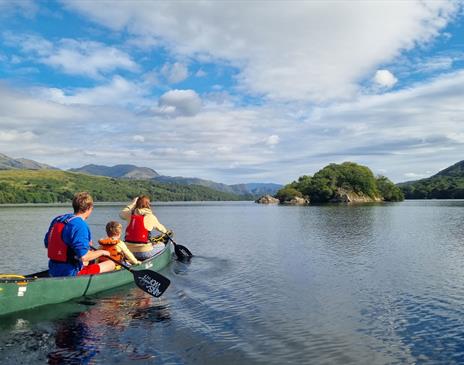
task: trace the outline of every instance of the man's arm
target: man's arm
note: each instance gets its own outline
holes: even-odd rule
[[[82,261],[89,261],[94,260],[102,256],[110,256],[110,254],[108,251],[104,250],[97,250],[95,251],[89,250],[86,254],[81,257]]]

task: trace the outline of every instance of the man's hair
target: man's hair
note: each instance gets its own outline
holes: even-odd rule
[[[93,200],[90,194],[86,192],[80,192],[75,194],[72,201],[72,205],[74,210],[74,213],[84,213],[93,207]]]
[[[122,231],[122,226],[119,222],[115,221],[111,221],[107,223],[106,228],[106,232],[109,238],[117,235],[120,235]]]
[[[151,208],[150,207],[150,198],[146,195],[140,195],[137,200],[136,202],[135,209]]]

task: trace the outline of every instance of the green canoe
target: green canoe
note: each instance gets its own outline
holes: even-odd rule
[[[69,277],[48,277],[48,271],[44,271],[26,276],[22,278],[2,278],[0,275],[0,316],[3,315],[44,305],[65,302],[72,299],[92,294],[133,282],[134,278],[132,273],[124,269],[96,275],[88,275]],[[139,265],[130,267],[136,270],[148,269],[156,271],[160,270],[169,264],[172,256],[171,245],[166,245],[166,248],[150,259],[145,261]]]

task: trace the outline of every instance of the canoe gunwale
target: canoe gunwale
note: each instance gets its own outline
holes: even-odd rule
[[[39,272],[35,273],[26,275],[22,278],[0,278],[0,283],[15,283],[27,281],[42,280],[50,280],[57,279],[61,280],[66,279],[74,279],[78,276],[71,276],[63,277],[65,276],[57,277],[52,277],[48,276],[48,270]],[[155,260],[157,257],[161,255],[168,249],[170,245],[166,245],[166,247],[161,251],[157,253],[152,257],[141,262],[141,264],[135,265],[130,266],[131,269],[137,270],[142,268],[148,263]],[[103,273],[95,274],[79,275],[79,277],[86,277],[98,275],[98,276],[118,273],[120,271],[126,269],[122,268],[121,269]]]

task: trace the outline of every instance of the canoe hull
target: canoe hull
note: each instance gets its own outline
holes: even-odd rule
[[[72,277],[34,278],[22,280],[0,280],[0,315],[9,314],[15,312],[33,308],[44,305],[64,302],[87,295],[91,295],[106,290],[110,289],[133,282],[133,274],[125,269],[97,275],[88,275]],[[159,253],[151,259],[139,265],[131,267],[135,270],[149,269],[157,271],[162,269],[170,263],[172,254],[169,244],[163,251]]]

